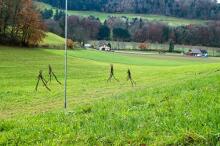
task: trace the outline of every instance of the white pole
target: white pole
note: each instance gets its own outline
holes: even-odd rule
[[[64,73],[65,71],[64,84],[64,107],[66,110],[67,106],[67,41],[68,37],[67,32],[68,34],[68,30],[67,27],[68,29],[67,21],[68,23],[67,19],[68,13],[67,15],[68,9],[68,5],[67,0],[65,2],[66,11],[65,9],[65,69]]]

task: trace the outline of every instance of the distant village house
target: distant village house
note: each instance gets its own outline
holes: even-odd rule
[[[110,43],[100,42],[98,50],[99,49],[101,51],[111,51],[111,44]]]
[[[189,56],[202,57],[208,57],[208,53],[207,50],[197,49],[191,49],[185,54]]]

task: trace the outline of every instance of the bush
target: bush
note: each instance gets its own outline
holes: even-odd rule
[[[67,46],[69,49],[73,49],[74,47],[74,42],[70,39],[68,39],[67,42]]]
[[[145,50],[149,49],[150,45],[151,44],[145,43],[141,43],[139,46],[139,47],[141,50]]]

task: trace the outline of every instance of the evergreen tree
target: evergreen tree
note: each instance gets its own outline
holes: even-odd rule
[[[51,9],[45,9],[45,10],[41,12],[42,18],[45,19],[49,19],[53,17],[53,10]]]
[[[99,40],[109,40],[110,36],[110,28],[108,26],[104,25],[102,25],[99,30],[98,37]]]
[[[169,52],[174,52],[174,46],[175,48],[173,40],[171,39],[169,43]]]
[[[115,40],[126,41],[130,38],[130,34],[128,30],[127,29],[119,28],[114,28],[113,31],[113,37]]]
[[[65,17],[65,12],[61,10],[59,10],[57,9],[54,16],[54,20],[58,21],[59,20],[63,17]]]

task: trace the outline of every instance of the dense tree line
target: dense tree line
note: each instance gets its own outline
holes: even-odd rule
[[[213,19],[220,19],[220,4],[217,3],[217,0],[68,0],[69,4],[69,9],[74,10],[89,10],[107,12],[124,12],[139,13],[156,14],[160,14],[170,16],[182,17],[186,18],[190,18]],[[65,0],[38,0],[52,5],[52,6],[60,8],[65,8]]]
[[[0,43],[15,44],[19,44],[27,46],[28,45],[36,45],[41,41],[44,36],[44,31],[45,27],[42,21],[41,22],[41,18],[40,14],[35,11],[33,6],[32,4],[32,0],[0,0]]]
[[[220,22],[216,21],[217,22],[211,22],[204,25],[193,25],[173,27],[162,23],[145,21],[141,19],[136,18],[131,20],[125,17],[110,17],[102,24],[99,19],[92,16],[88,17],[68,16],[68,37],[72,39],[72,40],[76,40],[81,42],[85,42],[88,40],[107,40],[124,41],[147,42],[152,42],[165,43],[171,40],[175,43],[179,44],[196,45],[213,46],[220,47]],[[49,31],[53,32],[62,36],[64,36],[64,17],[58,21],[51,19],[45,21],[48,27]]]
[[[43,19],[48,19],[52,18],[54,14],[52,9],[46,9],[40,12],[42,16]]]
[[[69,16],[68,19],[68,38],[73,39],[71,40],[76,40],[83,43],[87,41],[88,40],[94,40],[98,38],[99,31],[102,24],[101,23],[97,18],[90,16],[92,17],[87,17],[83,18],[76,16]],[[48,28],[48,31],[55,33],[59,35],[64,36],[64,17],[61,17],[58,21],[55,19],[51,19],[45,20],[45,22]],[[104,32],[104,35],[106,35],[106,32]],[[107,38],[105,39],[108,39],[108,35]]]

